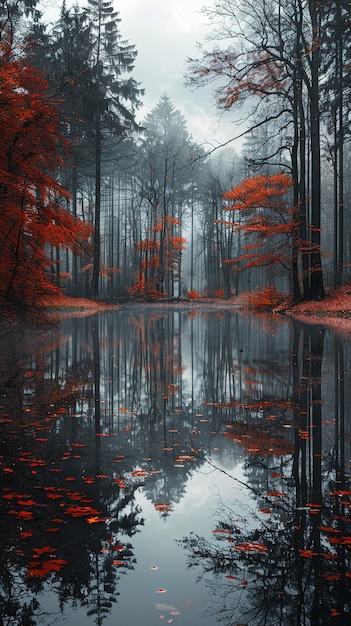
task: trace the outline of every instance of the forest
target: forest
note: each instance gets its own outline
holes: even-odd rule
[[[88,0],[85,7],[62,5],[57,22],[50,26],[34,0],[2,0],[0,4],[0,125],[0,308],[20,315],[40,305],[47,296],[63,293],[73,297],[119,302],[135,298],[146,300],[208,297],[229,298],[245,291],[278,300],[288,294],[295,300],[321,300],[330,289],[350,280],[351,246],[350,212],[351,183],[347,174],[350,162],[351,6],[348,0],[244,0],[223,0],[202,10],[210,22],[207,41],[199,46],[199,57],[188,60],[185,80],[190,90],[213,84],[215,106],[226,114],[246,118],[240,153],[232,149],[233,136],[220,149],[207,152],[189,134],[187,122],[166,93],[155,95],[156,104],[140,125],[135,119],[144,95],[143,86],[132,77],[138,48],[123,38],[123,24],[111,0]]]

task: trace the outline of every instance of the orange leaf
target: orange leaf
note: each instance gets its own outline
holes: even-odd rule
[[[312,552],[311,550],[307,549],[299,549],[299,556],[306,558],[311,558],[315,556],[319,556],[317,552]]]

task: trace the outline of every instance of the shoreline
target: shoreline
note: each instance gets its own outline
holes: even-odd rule
[[[240,313],[249,312],[260,317],[265,316],[270,319],[276,316],[307,324],[321,325],[336,332],[344,334],[351,334],[351,283],[347,283],[333,290],[322,301],[302,301],[296,304],[291,304],[291,299],[287,299],[277,306],[273,306],[271,311],[259,312],[247,306],[248,291],[224,301],[218,298],[181,299],[146,301],[132,299],[126,302],[112,304],[105,302],[96,301],[85,298],[75,298],[63,295],[47,297],[40,302],[40,307],[54,323],[70,317],[83,317],[109,311],[116,311],[125,309],[166,310],[173,308],[192,311],[211,311],[230,310]]]

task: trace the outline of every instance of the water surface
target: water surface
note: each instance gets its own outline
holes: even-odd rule
[[[228,625],[348,624],[350,617],[350,458],[351,342],[319,327],[294,324],[277,316],[268,319],[222,311],[198,311],[127,308],[92,317],[65,320],[61,327],[47,331],[6,330],[0,336],[0,483],[2,531],[0,538],[0,612],[3,624],[24,625],[144,624],[173,623],[182,626],[222,623]]]

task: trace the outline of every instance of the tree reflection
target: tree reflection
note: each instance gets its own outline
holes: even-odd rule
[[[104,616],[108,614],[118,595],[117,586],[121,574],[133,568],[134,560],[132,544],[128,540],[141,524],[140,511],[134,504],[134,494],[138,484],[121,484],[116,477],[124,471],[116,472],[111,462],[112,450],[104,457],[100,456],[101,440],[99,389],[100,385],[99,338],[93,325],[91,332],[91,343],[80,343],[80,350],[86,345],[78,360],[76,334],[71,336],[72,345],[55,330],[47,336],[6,336],[3,340],[8,349],[3,352],[1,425],[3,429],[1,442],[2,496],[0,503],[2,513],[0,610],[3,622],[7,617],[11,624],[32,624],[40,608],[37,597],[49,584],[57,593],[61,610],[69,603],[80,603],[97,624],[101,624]]]
[[[229,624],[240,623],[261,625],[280,624],[346,624],[350,620],[351,608],[350,585],[351,573],[350,564],[350,490],[348,469],[345,465],[344,403],[345,399],[344,345],[335,338],[335,357],[334,388],[336,412],[335,417],[323,419],[323,406],[329,402],[328,396],[333,393],[330,371],[323,370],[323,352],[326,340],[324,331],[320,327],[294,327],[291,374],[292,423],[294,434],[292,454],[268,436],[268,429],[238,411],[236,420],[230,424],[229,436],[251,453],[246,463],[246,475],[254,493],[255,504],[251,510],[249,523],[233,509],[221,517],[212,542],[192,534],[183,541],[190,555],[189,565],[202,568],[205,573],[216,572],[215,594],[220,598],[221,608],[215,617]],[[262,432],[266,432],[266,451],[261,441]],[[250,410],[256,411],[257,403],[251,403]],[[232,403],[233,407],[241,409],[241,403]],[[276,399],[271,406],[280,406]],[[277,413],[272,420],[276,422]]]
[[[223,506],[223,516],[211,543],[194,535],[184,542],[198,565],[218,577],[216,596],[220,603],[216,617],[229,623],[274,624],[343,623],[349,612],[350,489],[348,471],[350,429],[344,420],[351,399],[347,368],[351,360],[350,345],[318,329],[274,323],[270,325],[226,312],[202,312],[154,309],[149,313],[135,306],[126,310],[64,322],[63,328],[44,333],[7,333],[0,337],[1,402],[0,407],[0,510],[3,518],[0,539],[0,614],[14,626],[31,623],[40,616],[39,593],[56,595],[61,612],[79,607],[99,625],[119,599],[121,574],[131,574],[136,562],[132,538],[144,523],[135,496],[141,490],[165,523],[185,494],[189,478],[207,462],[225,472],[228,464],[243,463],[245,480],[253,500],[252,510],[230,511]]]

